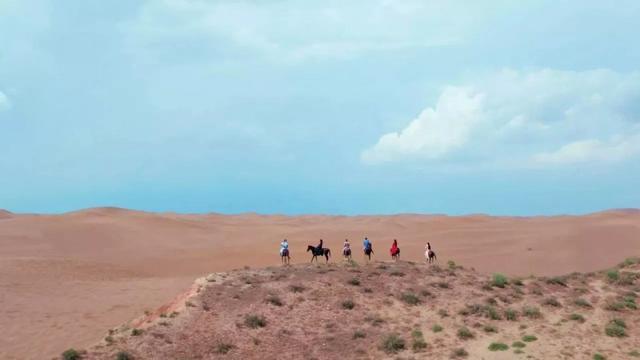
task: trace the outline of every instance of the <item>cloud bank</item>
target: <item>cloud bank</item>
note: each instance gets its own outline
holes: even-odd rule
[[[526,72],[507,69],[482,78],[464,86],[448,86],[441,93],[435,105],[425,109],[403,129],[382,135],[376,144],[362,152],[361,159],[368,164],[410,161],[485,163],[518,166],[543,166],[592,162],[608,163],[622,161],[640,154],[640,73],[619,73],[608,70],[595,70],[578,72],[546,69]]]

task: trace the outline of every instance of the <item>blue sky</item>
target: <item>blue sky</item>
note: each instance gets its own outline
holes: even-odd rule
[[[19,212],[59,212],[94,206],[114,206],[157,211],[368,214],[412,212],[460,214],[479,213],[520,215],[578,213],[640,205],[640,26],[640,3],[636,1],[442,1],[157,1],[130,0],[96,1],[0,0],[0,207]]]

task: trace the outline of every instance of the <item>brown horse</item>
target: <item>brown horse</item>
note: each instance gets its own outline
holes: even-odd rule
[[[326,263],[328,263],[329,258],[331,254],[330,249],[326,248],[318,249],[318,248],[311,245],[308,245],[307,252],[311,251],[313,255],[311,259],[311,262],[315,261],[313,260],[315,259],[317,263],[317,257],[320,256],[324,256],[326,259]]]
[[[287,249],[283,249],[281,252],[281,261],[283,265],[289,265],[290,263],[290,259],[289,250]]]
[[[430,249],[425,252],[425,257],[428,263],[431,263],[437,261],[436,253],[432,250],[431,251]]]

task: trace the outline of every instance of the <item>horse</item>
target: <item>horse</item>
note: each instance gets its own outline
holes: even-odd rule
[[[399,260],[400,256],[400,248],[398,247],[396,252],[393,254],[392,255],[392,260],[396,261]]]
[[[327,248],[323,248],[319,250],[316,246],[308,245],[307,252],[311,251],[313,255],[311,259],[311,263],[315,259],[317,263],[317,257],[320,256],[324,256],[326,259],[326,263],[328,263],[329,258],[331,254],[330,249]]]
[[[425,257],[428,263],[431,263],[437,261],[436,253],[432,250],[428,249],[429,250],[425,251]]]
[[[364,249],[364,255],[369,258],[368,259],[370,262],[371,258],[371,254],[374,254],[372,247],[369,247]]]
[[[281,257],[281,261],[283,265],[288,265],[290,264],[290,260],[289,249],[282,249],[281,254],[280,252]]]
[[[351,250],[350,248],[347,248],[343,249],[343,254],[344,260],[350,260],[352,259]]]

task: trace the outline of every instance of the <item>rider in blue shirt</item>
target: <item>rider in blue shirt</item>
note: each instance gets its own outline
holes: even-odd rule
[[[372,248],[372,244],[371,243],[368,239],[366,236],[363,242],[364,251],[365,250],[370,249]]]

